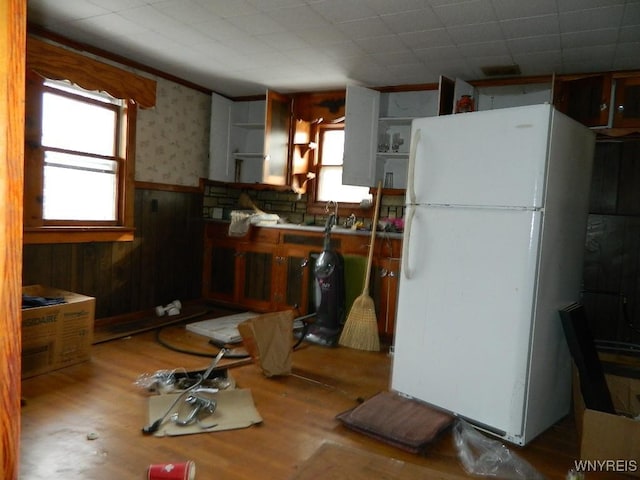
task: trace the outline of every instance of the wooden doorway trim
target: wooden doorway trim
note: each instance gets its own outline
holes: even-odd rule
[[[0,376],[2,383],[0,398],[0,440],[1,448],[0,478],[14,480],[18,478],[19,462],[21,369],[21,298],[23,194],[24,162],[24,118],[26,15],[26,2],[21,0],[0,0],[0,157],[0,223],[3,227],[0,231],[0,289],[2,296],[0,319]]]

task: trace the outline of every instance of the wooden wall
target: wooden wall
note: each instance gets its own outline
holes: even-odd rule
[[[592,184],[590,212],[586,241],[583,300],[591,327],[596,338],[626,342],[640,342],[640,140],[602,142],[597,143]]]
[[[203,242],[202,193],[198,192],[187,192],[137,188],[135,198],[135,240],[130,242],[74,243],[69,244],[25,245],[23,261],[23,285],[39,283],[96,297],[96,319],[121,315],[146,310],[178,299],[182,301],[200,298]]]

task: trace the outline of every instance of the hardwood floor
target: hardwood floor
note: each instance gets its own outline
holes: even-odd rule
[[[24,380],[22,386],[23,397],[20,478],[26,480],[53,479],[145,479],[149,464],[194,460],[198,479],[290,479],[325,442],[355,448],[442,472],[442,476],[420,478],[451,478],[452,473],[467,478],[457,459],[450,432],[443,433],[423,455],[413,455],[346,429],[335,420],[335,415],[356,405],[358,401],[388,388],[390,372],[390,357],[385,353],[363,352],[342,347],[333,349],[307,344],[293,354],[294,372],[291,376],[270,379],[263,376],[255,365],[247,364],[229,369],[238,387],[250,389],[264,423],[246,429],[162,438],[144,436],[140,430],[147,422],[147,394],[134,384],[139,375],[163,369],[184,368],[191,370],[207,367],[210,359],[172,351],[157,343],[154,332],[147,332],[126,338],[93,345],[91,361],[48,374]],[[524,448],[510,447],[549,479],[563,479],[577,455],[576,432],[571,418],[566,418]],[[587,475],[588,479],[621,478],[613,475]],[[98,439],[88,440],[89,433],[97,434]]]

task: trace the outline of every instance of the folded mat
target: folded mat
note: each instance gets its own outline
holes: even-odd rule
[[[249,389],[231,389],[219,391],[211,396],[218,403],[214,413],[202,418],[201,422],[186,426],[180,426],[169,420],[165,421],[154,435],[159,437],[166,436],[173,436],[227,430],[245,428],[263,421],[255,406]],[[166,413],[180,393],[149,397],[148,419],[149,425]],[[179,407],[184,402],[180,402],[172,411],[177,412]]]
[[[392,392],[380,392],[356,407],[340,414],[336,418],[349,428],[412,453],[420,453],[439,433],[453,422],[453,416],[422,403]]]

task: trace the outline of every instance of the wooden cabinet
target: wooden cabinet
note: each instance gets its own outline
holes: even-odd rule
[[[228,224],[211,222],[207,224],[205,231],[205,255],[203,273],[203,297],[224,303],[239,305],[259,311],[270,311],[272,306],[274,266],[278,237],[277,231],[264,229],[251,229],[245,238],[227,237]]]
[[[565,79],[557,82],[554,104],[560,111],[589,127],[608,126],[611,109],[611,76],[607,74],[599,74],[571,79]]]
[[[557,82],[554,103],[559,110],[589,127],[624,129],[628,128],[637,129],[640,125],[640,76],[630,76],[619,73],[608,73],[606,74],[597,74],[576,78],[562,79]]]
[[[346,96],[345,141],[343,179],[344,184],[372,187],[386,178],[393,184],[386,183],[384,188],[406,188],[406,182],[411,130],[411,121],[415,118],[438,115],[438,89],[424,90],[381,92],[357,86],[348,86]]]
[[[233,101],[219,95],[212,94],[212,105],[210,139],[209,179],[219,181],[241,183],[257,183],[275,185],[284,185],[288,183],[289,165],[289,133],[291,118],[291,100],[287,97],[268,90],[265,100]]]
[[[237,238],[227,236],[228,224],[221,222],[212,222],[207,224],[205,231],[205,257],[203,269],[203,297],[210,300],[264,312],[295,308],[301,315],[308,312],[310,304],[309,282],[312,277],[310,269],[310,256],[312,252],[321,250],[321,238],[312,244],[282,243],[280,230],[271,228],[252,228],[246,236]]]
[[[253,227],[244,238],[227,237],[228,224],[221,222],[208,222],[205,229],[205,260],[203,268],[203,297],[209,300],[261,312],[276,311],[293,308],[301,316],[313,310],[313,258],[323,250],[323,233],[319,232]],[[375,301],[380,333],[386,339],[391,340],[395,325],[396,303],[400,266],[401,240],[380,234],[376,241],[370,286],[370,294]],[[344,255],[359,255],[365,258],[368,252],[369,234],[353,235],[334,232],[331,237],[332,247]]]
[[[615,95],[613,121],[613,126],[619,128],[635,128],[640,127],[640,76],[638,77],[627,77],[615,78]]]

